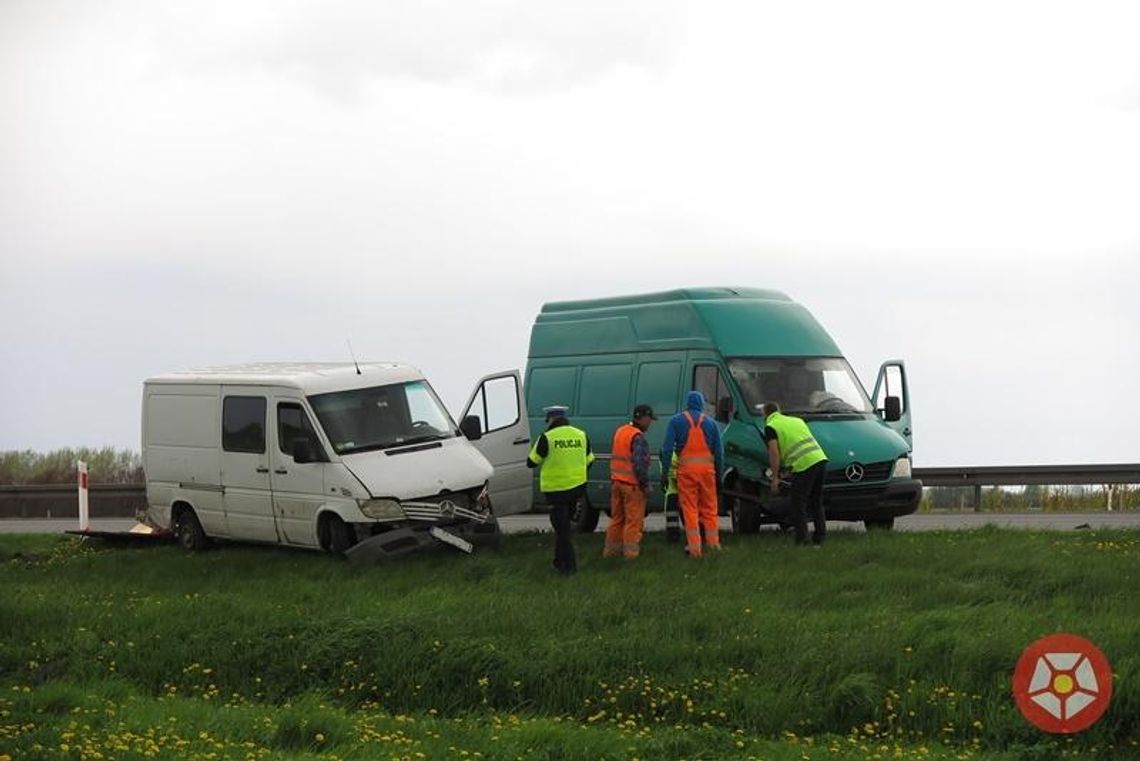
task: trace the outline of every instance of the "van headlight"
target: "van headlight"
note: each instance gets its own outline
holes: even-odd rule
[[[891,479],[908,479],[912,477],[912,471],[910,457],[904,456],[897,459],[891,475]]]
[[[371,499],[359,501],[359,505],[361,512],[366,516],[378,520],[400,520],[406,517],[399,502],[393,499]]]

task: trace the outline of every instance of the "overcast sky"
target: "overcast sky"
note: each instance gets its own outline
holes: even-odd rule
[[[754,286],[780,289],[808,307],[831,333],[869,388],[883,358],[907,360],[914,413],[915,462],[927,466],[1140,461],[1140,9],[1134,2],[742,3],[645,1],[349,2],[73,2],[0,0],[0,450],[110,445],[138,449],[141,380],[159,372],[244,361],[347,359],[346,338],[360,359],[405,361],[423,369],[455,415],[479,375],[524,365],[530,325],[543,302],[702,285]]]

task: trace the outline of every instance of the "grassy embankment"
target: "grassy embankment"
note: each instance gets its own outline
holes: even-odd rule
[[[600,535],[577,539],[582,571],[569,580],[550,573],[550,536],[509,536],[502,550],[473,557],[441,554],[363,569],[324,555],[231,545],[193,557],[174,548],[106,549],[67,538],[0,536],[0,758],[271,757],[328,754],[348,758],[825,758],[1055,758],[1064,754],[1140,757],[1140,596],[1136,595],[1140,539],[1138,532],[1017,532],[988,529],[961,533],[838,534],[823,551],[793,548],[774,534],[730,539],[725,555],[690,562],[659,535],[648,536],[643,557],[633,564],[600,560]],[[1010,672],[1025,645],[1058,629],[1081,634],[1101,645],[1117,672],[1112,707],[1100,723],[1077,737],[1054,739],[1023,721],[1009,694]]]

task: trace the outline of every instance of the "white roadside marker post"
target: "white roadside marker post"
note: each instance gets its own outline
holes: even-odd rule
[[[88,490],[89,486],[87,462],[77,460],[78,480],[79,531],[89,531],[89,513]]]

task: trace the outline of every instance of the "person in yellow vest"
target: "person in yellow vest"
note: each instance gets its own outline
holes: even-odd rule
[[[567,418],[568,406],[554,405],[543,409],[548,427],[539,437],[528,455],[527,467],[540,469],[540,488],[551,508],[550,520],[555,533],[554,569],[565,576],[576,573],[576,559],[571,538],[572,532],[570,513],[576,500],[584,497],[588,468],[595,460],[586,434],[578,428],[571,426]]]
[[[662,469],[661,487],[664,495],[663,499],[666,524],[666,532],[667,542],[678,542],[682,530],[681,513],[678,497],[677,480],[677,455],[674,451],[668,470]]]
[[[812,543],[816,546],[822,544],[826,535],[826,519],[822,502],[822,489],[828,460],[826,454],[802,419],[782,414],[774,401],[762,405],[765,422],[764,436],[767,443],[771,473],[771,495],[779,495],[779,474],[782,467],[792,471],[791,512],[797,544],[807,544],[807,517],[809,512],[813,523]]]
[[[638,404],[633,410],[631,421],[622,425],[615,431],[611,451],[610,477],[611,481],[611,503],[610,520],[606,533],[603,557],[621,556],[632,559],[638,557],[643,530],[649,483],[650,456],[648,444],[644,435],[656,418],[651,407],[645,404]]]

